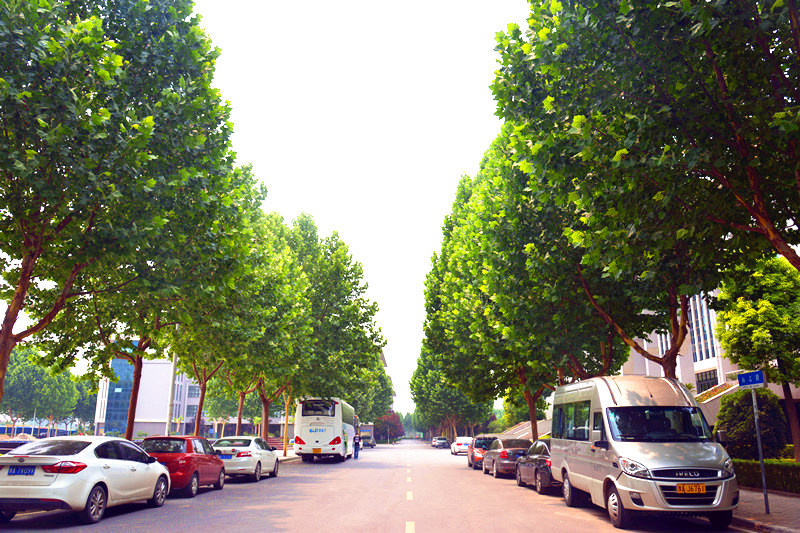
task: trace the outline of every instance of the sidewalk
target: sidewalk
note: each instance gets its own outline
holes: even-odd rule
[[[283,463],[288,462],[296,462],[301,460],[299,456],[296,455],[292,447],[290,447],[287,452],[285,457],[282,449],[278,449],[274,452],[278,455],[279,462]]]
[[[759,489],[746,489],[740,487],[740,494],[739,507],[734,513],[733,525],[759,531],[777,533],[795,533],[800,532],[800,495],[787,495],[783,493],[769,492],[768,496],[770,511],[769,515],[765,514],[763,491]]]

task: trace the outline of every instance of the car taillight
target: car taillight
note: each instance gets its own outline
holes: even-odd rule
[[[342,441],[341,438],[338,436],[328,443],[331,445],[336,445],[341,444]]]
[[[62,461],[51,465],[42,465],[43,472],[55,474],[74,474],[80,472],[88,466],[83,463],[72,461]]]
[[[551,459],[549,458],[548,457],[545,461],[545,463],[547,467],[551,467]]]
[[[306,444],[303,439],[297,436],[295,438],[295,444],[299,444],[304,445]]]
[[[506,450],[502,450],[499,455],[499,457],[507,459],[508,457],[507,451]]]
[[[236,457],[251,457],[252,455],[251,451],[242,451],[238,453],[237,453]]]

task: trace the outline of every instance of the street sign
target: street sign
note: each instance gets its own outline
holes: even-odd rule
[[[738,381],[740,389],[751,389],[762,388],[765,386],[764,379],[764,374],[762,370],[751,372],[738,374]]]

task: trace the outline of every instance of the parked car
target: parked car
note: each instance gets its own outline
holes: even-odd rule
[[[361,434],[361,445],[363,449],[368,447],[373,448],[376,446],[376,441],[372,434]]]
[[[459,436],[450,446],[452,456],[453,455],[458,455],[462,453],[467,454],[469,444],[472,442],[472,437],[464,436]]]
[[[192,436],[154,436],[143,439],[142,448],[168,468],[173,490],[180,493],[185,497],[192,498],[196,496],[200,486],[211,485],[219,491],[224,487],[226,471],[223,462],[216,454],[215,450],[205,438]]]
[[[498,439],[498,435],[492,434],[480,434],[473,438],[467,449],[467,466],[476,469],[481,468],[484,454],[494,440]]]
[[[525,453],[517,458],[516,471],[516,480],[518,486],[533,485],[536,491],[541,494],[547,491],[552,487],[561,484],[553,480],[550,469],[551,463],[549,445],[548,440],[536,440]]]
[[[450,445],[450,443],[446,437],[440,436],[434,438],[432,444],[433,448],[448,448]]]
[[[260,480],[263,472],[268,472],[270,477],[278,477],[279,463],[275,448],[269,446],[265,440],[259,437],[246,436],[222,437],[213,444],[219,454],[219,458],[223,461],[228,475],[237,475],[248,476],[252,481],[256,482]]]
[[[0,522],[9,522],[18,511],[63,509],[75,511],[84,523],[95,523],[102,519],[107,507],[144,500],[152,507],[162,506],[170,489],[170,481],[168,469],[132,442],[114,437],[78,436],[74,437],[53,437],[25,444],[0,457]]]
[[[501,475],[511,475],[515,473],[516,469],[516,459],[528,450],[531,444],[531,440],[512,438],[506,438],[500,437],[493,442],[485,453],[483,458],[482,469],[484,474],[492,473],[495,478]]]

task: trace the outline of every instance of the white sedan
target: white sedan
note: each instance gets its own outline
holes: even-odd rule
[[[273,448],[262,438],[249,436],[237,436],[218,439],[213,445],[219,458],[224,462],[226,475],[248,475],[252,481],[260,481],[263,472],[268,472],[270,477],[274,477],[278,475],[279,464],[278,457]]]
[[[468,452],[468,447],[472,440],[472,437],[464,436],[459,436],[450,446],[452,455],[467,454]]]
[[[18,511],[63,509],[76,511],[84,523],[96,523],[102,518],[107,507],[146,499],[150,507],[161,507],[170,489],[169,474],[166,468],[132,442],[112,437],[78,436],[73,437],[53,437],[25,444],[0,457],[0,522],[9,522]]]

